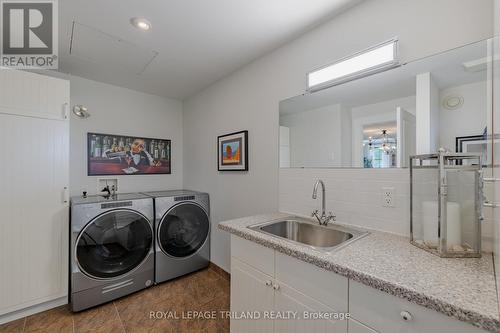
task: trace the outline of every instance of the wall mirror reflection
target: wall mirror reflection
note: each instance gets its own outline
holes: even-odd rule
[[[408,167],[410,155],[435,152],[441,147],[454,151],[486,153],[486,138],[488,134],[488,115],[491,111],[491,83],[489,79],[491,58],[488,54],[490,41],[485,40],[405,64],[396,68],[319,91],[294,97],[281,102],[279,114],[280,134],[280,168],[385,168]]]

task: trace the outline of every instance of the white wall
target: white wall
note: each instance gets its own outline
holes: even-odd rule
[[[182,188],[183,174],[182,102],[177,101],[135,91],[78,77],[69,77],[71,85],[71,105],[80,104],[85,105],[89,110],[91,117],[86,119],[79,119],[72,114],[70,121],[70,186],[72,195],[80,195],[85,188],[90,194],[96,193],[98,179],[107,178],[118,178],[119,193],[167,189],[177,189]],[[103,176],[87,177],[87,132],[91,132],[164,138],[172,140],[172,174],[168,175]]]
[[[481,135],[487,125],[487,110],[489,110],[487,104],[487,85],[486,81],[446,88],[440,91],[440,100],[451,94],[455,94],[464,97],[464,102],[463,106],[455,110],[448,110],[441,106],[440,111],[440,117],[439,138],[440,146],[455,151],[455,138],[459,136]]]
[[[224,268],[229,270],[230,248],[229,235],[218,230],[216,226],[219,221],[259,213],[276,211],[278,207],[278,153],[279,101],[305,92],[305,72],[395,36],[399,36],[402,61],[410,61],[482,39],[490,37],[493,31],[492,0],[471,1],[467,0],[374,0],[366,1],[288,44],[219,81],[186,101],[184,112],[184,186],[209,192],[211,196],[212,220],[212,261]],[[221,134],[233,132],[242,129],[249,129],[249,171],[238,173],[216,172],[216,137]],[[340,171],[328,170],[333,174]]]
[[[293,213],[308,216],[316,209],[320,209],[321,197],[316,200],[312,199],[313,184],[318,179],[323,179],[326,189],[327,211],[332,211],[340,222],[409,236],[409,169],[393,169],[342,169],[332,170],[324,169],[320,170],[304,169],[280,169],[279,204],[280,211]],[[382,207],[382,187],[393,187],[395,208]]]
[[[342,146],[346,144],[350,145],[350,139],[348,143],[342,143],[342,133],[341,129],[342,121],[342,112],[340,104],[335,104],[312,110],[288,114],[280,116],[280,125],[285,126],[289,128],[290,162],[291,167],[340,167],[342,164]]]

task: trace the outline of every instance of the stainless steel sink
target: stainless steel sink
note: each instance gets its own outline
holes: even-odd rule
[[[292,242],[297,243],[328,252],[335,249],[342,247],[368,234],[369,233],[333,224],[326,226],[319,225],[300,218],[293,218],[291,219],[277,220],[248,227],[254,230],[276,237],[288,240]]]

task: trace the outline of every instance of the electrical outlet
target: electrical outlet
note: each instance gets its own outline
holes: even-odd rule
[[[382,200],[382,206],[385,207],[394,207],[396,206],[395,201],[395,188],[393,187],[383,187],[382,190],[382,196],[381,194]]]

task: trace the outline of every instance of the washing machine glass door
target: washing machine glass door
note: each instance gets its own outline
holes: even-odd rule
[[[77,261],[82,271],[89,276],[102,279],[113,278],[124,274],[138,267],[144,260],[147,256],[152,246],[153,232],[150,222],[142,215],[134,211],[126,210],[112,210],[101,215],[91,222],[83,229],[78,238],[76,251]]]
[[[162,251],[168,255],[175,257],[186,257],[195,253],[205,242],[209,234],[209,228],[210,224],[209,219],[206,213],[201,207],[196,204],[190,203],[182,203],[170,210],[163,218],[160,223],[158,240]]]

